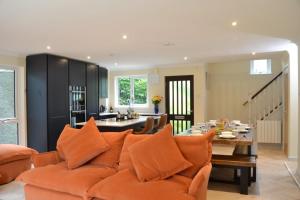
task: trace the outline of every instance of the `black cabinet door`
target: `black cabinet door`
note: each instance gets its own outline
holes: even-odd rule
[[[69,60],[69,85],[76,86],[86,86],[86,64],[83,62],[75,60]]]
[[[47,148],[48,146],[48,151],[52,151],[56,149],[56,144],[61,132],[66,124],[68,124],[68,119],[65,114],[61,116],[57,116],[49,117],[48,120],[48,141]]]
[[[40,152],[44,152],[47,151],[47,55],[43,54],[44,55],[28,56],[26,59],[26,84],[27,88],[26,92],[27,102],[27,140],[28,146],[37,150]]]
[[[102,98],[108,98],[108,70],[105,68],[100,67],[99,70],[99,97]]]
[[[87,64],[87,88],[87,119],[88,119],[92,116],[96,119],[98,118],[99,100],[99,86],[98,88],[99,82],[98,71],[99,67],[97,65],[91,64]]]
[[[68,92],[68,60],[57,56],[48,55],[48,150],[55,150],[56,142],[63,128],[69,121],[69,105],[68,101],[69,97]]]

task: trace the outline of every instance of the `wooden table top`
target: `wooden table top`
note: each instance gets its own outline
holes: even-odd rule
[[[215,136],[213,140],[213,144],[225,144],[238,145],[245,146],[252,145],[253,143],[253,135],[251,131],[247,132],[249,133],[243,134],[237,134],[237,137],[233,139],[227,139],[221,138],[217,135]]]

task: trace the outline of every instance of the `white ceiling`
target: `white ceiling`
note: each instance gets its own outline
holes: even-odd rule
[[[91,61],[112,69],[119,69],[140,68],[183,63],[199,63],[208,62],[221,57],[248,54],[252,52],[268,52],[281,51],[290,40],[300,40],[300,0],[294,0],[168,0],[25,0],[0,0],[0,54],[9,54],[21,56],[38,53],[47,52],[46,48],[49,44],[52,48],[49,52],[85,60],[87,56],[92,56]],[[232,21],[238,21],[238,27],[231,27]],[[169,42],[175,44],[167,47],[162,44]],[[127,40],[122,39],[123,34],[129,35]],[[187,61],[182,60],[184,56],[189,57]],[[116,61],[119,66],[113,66]]]

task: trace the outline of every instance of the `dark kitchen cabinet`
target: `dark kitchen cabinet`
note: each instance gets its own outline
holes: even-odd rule
[[[102,98],[108,98],[108,70],[106,68],[100,67],[99,70],[99,97]]]
[[[86,86],[86,63],[83,63],[85,62],[70,59],[69,62],[69,84],[72,86]]]
[[[33,148],[41,152],[55,150],[56,146],[56,142],[62,130],[67,123],[69,123],[68,110],[68,60],[65,58],[57,56],[43,54],[41,55],[28,56],[26,60],[27,94],[27,134],[28,146]]]
[[[26,72],[27,124],[27,136],[28,146],[33,148],[41,152],[51,151],[56,149],[56,143],[59,136],[65,125],[70,123],[70,117],[74,115],[70,111],[72,100],[69,99],[70,95],[69,86],[75,86],[86,87],[86,113],[87,119],[93,115],[98,120],[99,108],[99,96],[103,98],[107,98],[107,69],[98,67],[98,65],[60,56],[44,54],[27,56],[26,61]]]
[[[86,68],[87,73],[86,76],[87,96],[87,119],[88,119],[93,116],[96,119],[98,119],[99,109],[99,86],[98,88],[99,82],[99,78],[98,74],[99,68],[97,65],[93,64],[87,64],[87,70]]]

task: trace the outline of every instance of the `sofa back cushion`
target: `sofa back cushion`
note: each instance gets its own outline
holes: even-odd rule
[[[132,145],[128,148],[129,154],[134,167],[136,173],[139,180],[143,181],[162,180],[174,175],[192,166],[192,164],[184,158],[174,139],[172,135],[172,126],[169,124],[156,134],[151,137],[138,142]]]
[[[130,129],[122,132],[101,132],[102,136],[105,138],[106,142],[110,145],[110,149],[99,155],[92,160],[90,164],[102,166],[113,167],[117,167],[120,159],[120,155],[124,142],[125,138],[127,135],[132,133],[133,131],[134,130]]]
[[[152,135],[145,134],[143,135],[139,135],[129,134],[125,139],[120,156],[120,162],[118,168],[119,171],[126,169],[134,170],[134,169],[129,153],[128,148],[132,145],[144,139],[151,137]]]
[[[56,148],[61,159],[64,160],[65,160],[65,158],[62,148],[63,143],[64,143],[70,140],[76,135],[80,132],[80,129],[73,128],[68,124],[66,125],[65,126],[58,139],[57,142]]]
[[[212,151],[212,146],[211,142],[215,134],[215,130],[212,130],[207,133],[201,136],[175,136],[175,140],[182,154],[189,162],[194,165],[179,173],[181,175],[192,178],[198,171],[198,170],[208,162],[210,162]],[[123,147],[121,153],[120,157],[120,161],[118,169],[119,170],[127,169],[134,170],[134,169],[129,153],[128,148],[132,145],[140,141],[153,136],[154,135],[139,135],[129,134],[125,139]]]
[[[73,169],[78,167],[84,164],[110,148],[110,146],[103,137],[100,133],[93,118],[91,118],[80,130],[80,132],[67,141],[63,142],[61,146],[67,163],[68,168]]]
[[[191,167],[179,173],[179,174],[190,178],[194,177],[199,170],[200,169],[208,163],[210,162],[212,153],[212,146],[211,142],[215,134],[215,130],[212,130],[207,133],[201,136],[179,136],[175,137],[175,140],[184,157],[190,162],[194,165]]]

